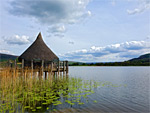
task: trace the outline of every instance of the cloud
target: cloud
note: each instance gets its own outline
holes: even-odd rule
[[[63,38],[64,36],[64,34],[58,33],[59,34],[54,34],[55,37]]]
[[[10,54],[15,55],[13,53],[8,50],[2,49],[4,50],[0,50],[0,53],[6,54]]]
[[[47,32],[54,35],[54,36],[59,37],[64,37],[64,33],[66,32],[66,29],[64,25],[54,25],[50,27],[49,26]]]
[[[64,25],[60,26],[56,25],[56,26],[49,27],[48,30],[49,31],[51,31],[53,33],[63,33],[67,30],[66,29]]]
[[[127,13],[130,15],[138,14],[143,12],[149,9],[150,9],[150,1],[148,0],[138,0],[139,2],[139,6],[138,4],[137,8],[131,10],[127,9]]]
[[[4,38],[4,41],[9,44],[13,44],[22,45],[30,43],[29,38],[28,36],[24,36],[23,34],[23,36],[15,35],[12,37],[8,38]]]
[[[73,41],[69,41],[69,44],[74,45],[74,42]]]
[[[133,56],[138,56],[147,52],[150,52],[150,42],[142,41],[129,41],[131,42],[126,42],[118,44],[113,44],[102,47],[100,47],[92,46],[89,50],[85,49],[78,50],[71,52],[69,52],[65,54],[61,54],[60,57],[63,59],[73,60],[84,61],[85,58],[87,62],[89,59],[89,61],[98,60],[100,59],[104,61],[105,60],[106,60],[105,56],[107,56],[108,60],[106,61],[110,60],[109,58],[110,56],[111,60],[115,60],[114,61],[118,59],[119,60],[123,60],[131,58],[133,58]]]
[[[8,8],[8,12],[13,15],[20,17],[25,17],[35,19],[33,20],[37,21],[43,25],[49,26],[47,32],[51,35],[53,35],[57,37],[61,37],[65,35],[61,35],[66,32],[66,27],[64,27],[68,24],[74,24],[83,20],[90,16],[91,16],[91,12],[86,8],[89,3],[92,0],[11,0],[10,4],[10,8]]]
[[[17,16],[24,17],[30,17],[35,19],[39,21],[40,23],[45,24],[51,25],[61,23],[74,23],[80,20],[81,19],[91,15],[91,12],[87,10],[86,11],[86,7],[90,1],[91,0],[14,0],[10,2],[10,6],[11,6],[9,10],[8,10],[10,14]]]

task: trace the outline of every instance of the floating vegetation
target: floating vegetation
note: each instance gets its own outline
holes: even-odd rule
[[[0,74],[0,112],[8,112],[12,113],[17,112],[44,112],[48,110],[49,111],[56,111],[58,106],[66,105],[71,106],[80,106],[85,104],[89,102],[88,97],[94,93],[96,88],[101,86],[102,88],[103,86],[110,87],[119,87],[119,86],[111,84],[110,82],[100,82],[92,80],[82,80],[81,78],[67,77],[62,77],[64,78],[58,77],[51,77],[54,75],[49,75],[48,79],[38,79],[38,78],[25,75],[21,76],[15,76],[10,73],[6,71],[6,72]],[[94,99],[93,103],[97,103],[96,99],[95,101]]]

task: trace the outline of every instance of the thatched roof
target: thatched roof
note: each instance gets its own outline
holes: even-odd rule
[[[37,38],[29,48],[20,56],[19,57],[19,61],[21,61],[23,59],[27,61],[36,60],[40,60],[51,61],[60,59],[48,48],[48,47],[44,42],[42,38],[42,36],[40,32],[38,36],[37,37]]]

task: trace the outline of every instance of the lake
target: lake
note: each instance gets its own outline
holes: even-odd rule
[[[79,66],[81,67],[75,66],[70,66],[69,69],[69,75],[59,76],[57,75],[53,76],[49,75],[45,80],[45,77],[41,78],[35,72],[33,77],[28,71],[23,75],[12,75],[15,73],[10,73],[10,71],[4,71],[0,77],[0,112],[8,112],[12,113],[17,112],[24,112],[28,113],[32,112],[47,113],[124,113],[122,112],[129,113],[150,113],[150,80],[149,82],[150,74],[150,67],[103,67],[93,66],[89,67]]]
[[[113,67],[109,66],[111,67],[70,67],[69,70],[69,76],[78,77],[82,78],[83,79],[95,80],[104,81],[108,81],[114,84],[123,85],[125,85],[125,87],[100,87],[96,89],[95,94],[91,95],[90,99],[95,101],[95,99],[99,102],[97,103],[87,104],[81,108],[80,107],[80,111],[85,112],[94,112],[92,113],[99,112],[112,112],[116,113],[119,112],[142,113],[149,113],[150,111],[150,67]]]

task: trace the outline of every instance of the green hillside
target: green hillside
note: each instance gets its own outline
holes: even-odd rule
[[[147,54],[139,56],[141,57],[130,59],[132,60],[128,60],[131,62],[138,63],[143,63],[150,62],[150,53]]]
[[[7,54],[0,53],[0,62],[8,60],[15,60],[18,56],[11,55]]]

